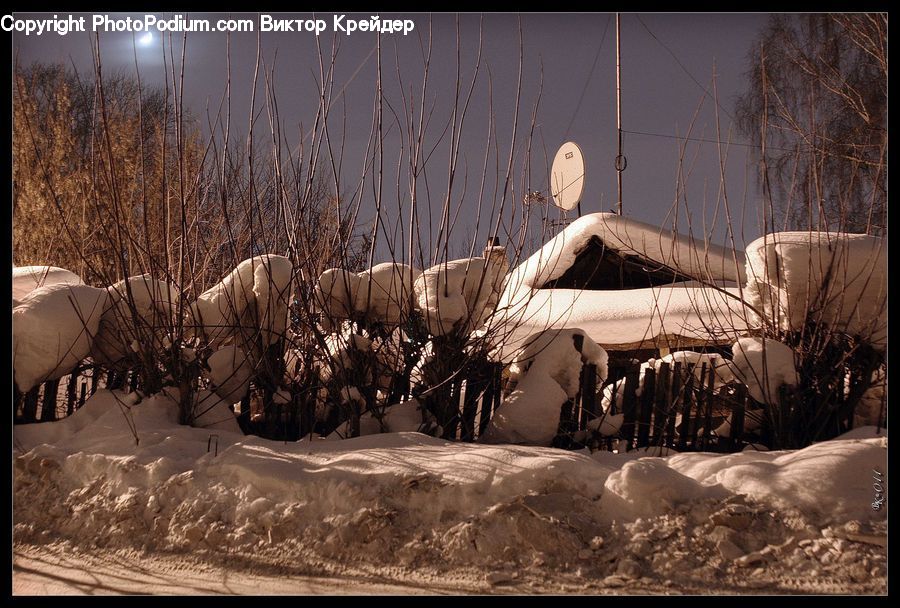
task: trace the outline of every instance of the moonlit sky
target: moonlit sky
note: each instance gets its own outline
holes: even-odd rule
[[[768,19],[768,14],[621,14],[623,129],[657,135],[625,134],[624,215],[671,228],[679,161],[684,148],[683,171],[687,189],[679,195],[678,228],[684,231],[689,214],[696,237],[705,232],[721,244],[725,233],[720,187],[720,150],[716,143],[678,140],[675,136],[744,141],[732,127],[734,99],[743,89],[749,48]],[[547,176],[556,149],[567,139],[579,143],[587,163],[582,212],[608,211],[616,205],[615,18],[607,13],[577,14],[521,14],[524,45],[524,66],[514,195],[521,201],[522,148],[533,106],[541,95],[532,147],[531,190],[548,189]],[[455,185],[463,201],[459,237],[487,237],[488,228],[474,222],[488,120],[488,69],[503,173],[509,151],[519,52],[519,16],[514,14],[459,15],[463,82],[467,87],[477,53],[479,21],[483,18],[484,37],[482,67],[461,138],[460,168],[469,170],[465,196]],[[384,14],[380,17],[414,19],[417,29],[411,34],[382,36],[382,62],[386,99],[398,110],[402,107],[398,71],[407,93],[420,94],[423,53],[431,21],[433,44],[428,100],[436,108],[428,137],[435,144],[448,117],[456,85],[456,14]],[[375,79],[374,32],[356,32],[349,36],[340,32],[334,91],[346,86],[343,98],[331,108],[334,133],[346,129],[342,181],[355,186],[371,129]],[[275,66],[275,89],[285,134],[295,146],[302,122],[304,134],[312,124],[318,99],[314,75],[319,73],[315,34],[306,32],[260,33],[259,43],[266,66]],[[184,102],[201,123],[214,116],[226,88],[226,33],[188,33],[185,57]],[[739,247],[759,236],[759,201],[749,147],[734,145],[725,148],[724,179]],[[155,31],[149,43],[140,40],[144,33],[100,33],[100,48],[104,69],[135,72],[135,57],[144,85],[164,83],[163,45],[171,40]],[[87,73],[92,70],[90,32],[65,35],[13,36],[15,59],[24,66],[34,61],[65,62]],[[231,34],[231,110],[233,134],[247,134],[258,33]],[[428,166],[432,207],[437,215],[446,185],[446,140]],[[257,88],[258,136],[268,134],[262,77]],[[386,138],[386,162],[395,164],[401,141],[395,125]],[[318,39],[327,55],[332,45],[331,12],[322,14],[329,27]],[[362,196],[362,218],[374,213],[370,187]],[[181,61],[181,33],[171,41],[176,61]],[[714,73],[719,107],[703,89],[710,88]],[[397,209],[394,176],[384,181]],[[217,20],[225,14],[193,14],[186,17]],[[310,19],[310,13],[275,16]],[[232,18],[256,18],[256,14],[233,14]],[[364,19],[370,13],[347,16]]]

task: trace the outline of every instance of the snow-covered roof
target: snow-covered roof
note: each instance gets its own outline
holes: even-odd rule
[[[514,270],[510,275],[494,321],[505,327],[508,344],[503,350],[513,352],[518,340],[533,332],[551,328],[581,328],[598,344],[612,350],[694,346],[712,343],[732,343],[738,332],[746,329],[748,316],[741,298],[746,263],[744,254],[611,213],[596,213],[580,217]],[[634,256],[647,261],[649,267],[665,266],[679,276],[672,283],[635,289],[595,290],[544,287],[565,274],[593,239],[599,239],[605,247],[624,257]]]
[[[703,240],[671,231],[643,222],[612,213],[595,213],[580,217],[548,242],[514,271],[511,282],[514,287],[526,286],[535,289],[563,275],[572,265],[593,237],[600,239],[606,247],[624,255],[637,256],[657,265],[668,267],[687,277],[705,282],[726,282],[743,283],[745,279],[745,258],[742,252],[711,244]]]

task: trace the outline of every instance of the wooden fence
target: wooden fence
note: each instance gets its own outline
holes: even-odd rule
[[[762,405],[749,398],[745,387],[739,384],[723,389],[715,387],[715,370],[704,363],[697,369],[663,363],[657,369],[647,368],[641,381],[637,364],[613,370],[603,386],[597,387],[597,367],[587,363],[582,368],[579,395],[562,405],[554,446],[567,449],[591,448],[629,450],[652,447],[671,448],[680,451],[739,451],[749,442],[769,444],[770,433]],[[18,397],[15,423],[49,421],[73,413],[99,388],[135,388],[138,380],[136,372],[115,374],[89,365],[83,365],[61,380],[47,382]],[[278,403],[271,390],[253,387],[241,402],[238,420],[243,432],[291,442],[318,430],[315,404],[301,392],[294,393],[289,403]],[[475,441],[484,433],[506,390],[502,382],[503,364],[493,363],[473,376],[454,380],[449,395],[458,405],[458,414],[443,430],[443,438],[467,442]],[[620,412],[625,420],[616,436],[600,438],[589,430],[589,422]],[[613,383],[622,377],[621,412],[603,411],[599,402],[602,388]],[[761,422],[753,435],[744,432],[748,409],[754,411]],[[718,437],[713,430],[727,419],[731,424],[727,437]],[[251,421],[251,400],[258,400],[263,416]],[[358,411],[351,413],[351,427],[358,433]],[[575,346],[580,351],[584,338],[575,335]]]

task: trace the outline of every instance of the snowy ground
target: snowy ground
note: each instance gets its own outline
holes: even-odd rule
[[[794,452],[746,452],[734,455],[682,454],[659,458],[638,454],[576,453],[546,448],[451,443],[415,433],[391,433],[341,441],[278,443],[235,433],[178,426],[176,404],[165,394],[142,399],[101,390],[79,412],[64,421],[15,427],[14,550],[15,593],[341,593],[886,593],[886,505],[874,511],[873,469],[886,474],[887,437],[835,440]]]

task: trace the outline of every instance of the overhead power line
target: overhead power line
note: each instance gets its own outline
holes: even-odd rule
[[[571,119],[564,134],[563,141],[568,141],[568,135],[580,109],[600,56],[601,51],[603,47],[608,30],[609,24],[612,16],[608,16],[604,30],[586,81],[582,90],[577,104]]]

